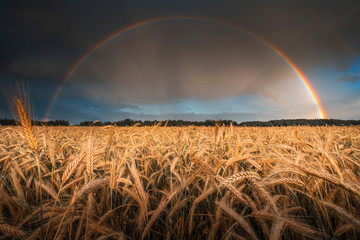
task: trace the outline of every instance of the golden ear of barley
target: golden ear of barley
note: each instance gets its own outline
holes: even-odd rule
[[[338,238],[342,235],[350,231],[353,231],[354,230],[354,226],[351,224],[345,224],[337,228],[335,232],[334,231],[334,236]]]
[[[27,234],[25,232],[18,228],[7,224],[0,224],[0,232],[5,233],[3,234],[7,235],[11,237],[22,238]]]
[[[246,179],[250,179],[261,180],[261,178],[259,174],[255,172],[251,171],[244,171],[231,176],[231,177],[225,179],[220,183],[220,187],[226,184],[231,184],[237,181],[243,180]]]
[[[74,172],[84,158],[86,154],[82,152],[77,158],[69,163],[66,168],[62,176],[62,182],[65,183],[70,177]]]
[[[162,123],[162,121],[160,121],[155,125],[154,126],[151,130],[150,132],[153,133],[157,127],[158,128]]]
[[[215,134],[214,137],[215,137],[214,140],[216,141],[214,141],[216,145],[218,138],[220,124],[217,120],[215,123],[215,127],[214,130]]]
[[[295,131],[295,137],[298,138],[299,138],[299,133],[297,129]]]
[[[109,156],[110,149],[113,141],[115,130],[115,126],[111,126],[109,130],[107,143],[106,145],[104,157],[105,157],[105,161],[108,160]]]
[[[24,134],[28,144],[35,154],[36,164],[37,164],[39,181],[40,197],[41,215],[40,213],[41,223],[41,237],[43,232],[42,211],[42,180],[40,162],[38,152],[38,145],[35,137],[34,134],[30,117],[26,107],[27,107],[26,102],[25,102],[25,106],[23,102],[20,98],[16,98],[16,111]],[[26,97],[24,94],[23,99],[25,101]]]
[[[55,201],[57,198],[57,194],[53,188],[49,186],[51,186],[51,184],[44,182],[42,182],[42,189],[45,190]],[[41,186],[40,185],[38,181],[35,181],[35,185],[37,186]]]
[[[109,178],[105,177],[107,178],[102,178],[93,180],[86,184],[81,187],[79,191],[76,192],[71,201],[70,204],[71,205],[75,204],[76,201],[82,197],[82,196],[94,191],[101,187],[102,187],[108,184],[109,182]]]
[[[141,199],[141,202],[139,202],[140,208],[140,213],[138,217],[138,230],[142,230],[146,219],[147,209],[149,202],[148,194],[145,191],[142,183],[134,160],[132,160],[132,163],[128,163],[128,168],[134,181],[134,186],[140,199]]]
[[[199,158],[195,156],[196,157],[191,158],[191,161],[199,165],[204,171],[210,175],[216,175],[216,173],[210,165],[200,158]]]
[[[116,184],[116,177],[117,179],[116,172],[116,168],[117,164],[116,164],[117,162],[114,158],[111,163],[110,174],[110,189],[113,190]]]
[[[88,142],[87,156],[86,169],[88,175],[91,181],[94,168],[94,163],[93,146],[93,141],[92,136],[90,136]]]
[[[18,175],[17,175],[15,170],[13,169],[12,168],[10,176],[12,181],[12,184],[18,196],[22,201],[26,202],[25,196],[24,194],[22,185],[20,183]]]
[[[18,118],[19,116],[19,121],[28,144],[33,151],[37,153],[38,151],[38,145],[34,135],[32,125],[31,120],[26,108],[23,103],[20,99],[17,99],[16,106],[17,112]]]

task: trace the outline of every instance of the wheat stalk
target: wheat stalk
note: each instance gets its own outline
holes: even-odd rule
[[[258,239],[258,238],[254,230],[247,220],[246,222],[244,217],[239,214],[233,209],[229,206],[223,202],[219,201],[216,201],[215,204],[236,221],[243,230],[249,234],[249,236],[253,239]]]
[[[20,98],[19,97],[16,101],[16,110],[23,134],[24,134],[28,144],[34,153],[35,154],[35,158],[38,171],[39,187],[40,191],[40,206],[42,206],[42,176],[38,151],[38,144],[35,137],[32,126],[31,119],[26,106]],[[43,234],[42,213],[42,209],[41,211],[41,239]]]
[[[92,135],[91,135],[88,140],[87,156],[86,169],[88,175],[91,181],[94,169],[94,161],[93,146],[93,142]]]

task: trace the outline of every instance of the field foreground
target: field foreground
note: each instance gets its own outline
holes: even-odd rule
[[[0,127],[0,239],[228,239],[360,239],[360,127],[293,127],[279,128],[221,127],[203,127],[110,127],[38,127],[33,129],[35,136],[20,127]]]

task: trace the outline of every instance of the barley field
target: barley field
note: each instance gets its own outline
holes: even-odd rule
[[[137,127],[34,127],[28,124],[28,119],[20,118],[20,125],[16,127],[0,127],[0,239],[360,239],[360,127],[280,127],[274,128],[246,127]]]

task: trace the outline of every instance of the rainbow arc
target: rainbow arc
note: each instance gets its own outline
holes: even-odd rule
[[[172,17],[165,17],[150,19],[135,23],[119,30],[115,32],[96,44],[85,53],[70,69],[67,73],[63,81],[59,85],[54,94],[46,111],[43,121],[47,121],[55,102],[64,86],[80,66],[99,49],[115,39],[140,28],[144,27],[165,21],[178,21],[182,20],[187,21],[197,21],[222,25],[242,32],[248,35],[267,47],[281,58],[289,66],[302,82],[309,95],[316,106],[320,118],[324,119],[328,118],[327,114],[324,107],[321,102],[319,97],[308,78],[306,76],[296,64],[282,51],[277,47],[259,35],[237,25],[220,20],[210,18],[187,16],[176,16]]]

